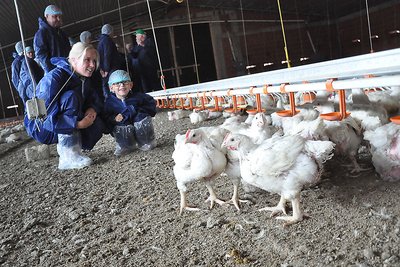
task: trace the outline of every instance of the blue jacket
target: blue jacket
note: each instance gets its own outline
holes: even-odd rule
[[[60,29],[53,28],[43,19],[39,17],[39,29],[36,33],[34,37],[34,45],[35,55],[41,66],[46,73],[53,69],[55,66],[51,64],[50,58],[54,57],[68,57],[69,52],[71,48],[69,42],[68,38],[64,32]]]
[[[11,66],[12,74],[12,82],[16,90],[18,91],[18,88],[20,80],[20,72],[22,61],[24,60],[24,56],[22,55],[17,55],[14,59]]]
[[[115,94],[111,94],[105,101],[104,110],[107,126],[111,128],[115,125],[127,125],[135,123],[133,122],[138,122],[148,116],[154,117],[156,114],[156,103],[153,97],[150,96],[150,95],[139,92],[131,92],[124,101],[116,97]],[[123,119],[120,123],[115,121],[115,116],[119,114],[123,114]]]
[[[27,58],[28,62],[27,66],[25,59],[22,60],[21,68],[20,73],[20,81],[18,89],[20,96],[23,101],[24,105],[27,100],[32,98],[33,96],[33,85],[31,77],[28,69],[28,64],[33,77],[36,86],[43,76],[43,69],[37,64],[35,60],[31,58]]]
[[[91,107],[94,108],[97,113],[100,113],[101,104],[97,94],[92,87],[90,79],[81,79],[76,73],[72,74],[71,68],[68,62],[65,58],[52,58],[51,63],[57,67],[45,75],[41,80],[37,87],[37,97],[41,99],[45,99],[45,104],[47,108],[47,116],[43,123],[43,128],[51,132],[59,134],[71,134],[76,129],[77,123],[79,120],[83,119],[85,110]],[[71,94],[67,91],[72,91],[77,98],[78,103],[74,102],[74,99],[61,100],[64,94]],[[65,83],[65,86],[57,97],[57,94]],[[66,84],[66,82],[71,76],[71,78]]]
[[[105,34],[101,34],[99,40],[99,42],[97,48],[98,52],[100,56],[100,69],[106,72],[109,72],[120,68],[121,64],[120,56],[118,52],[117,48],[115,44],[109,35]]]

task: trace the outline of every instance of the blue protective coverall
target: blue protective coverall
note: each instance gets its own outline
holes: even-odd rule
[[[107,126],[111,128],[116,125],[131,125],[142,120],[148,116],[154,117],[156,114],[156,103],[153,97],[147,94],[139,92],[131,92],[126,99],[122,100],[116,97],[115,94],[111,94],[105,101],[104,110]],[[115,115],[122,114],[124,118],[121,122],[115,122]]]
[[[53,69],[55,66],[51,64],[50,58],[55,57],[68,57],[69,52],[71,48],[67,35],[60,29],[54,28],[49,25],[44,18],[39,18],[39,28],[34,37],[34,44],[35,56],[39,62],[40,65],[46,73]]]
[[[99,42],[97,48],[100,58],[100,69],[105,72],[109,72],[107,76],[103,78],[103,93],[105,98],[109,97],[110,92],[108,86],[108,79],[111,73],[115,70],[120,69],[122,64],[121,59],[116,46],[114,42],[110,36],[106,34],[101,34],[99,38]]]
[[[24,55],[16,55],[12,63],[11,68],[12,74],[11,79],[13,84],[15,88],[18,92],[20,94],[18,90],[18,88],[20,80],[20,73],[22,61],[24,60]]]
[[[91,107],[98,113],[100,112],[101,103],[91,83],[90,78],[80,78],[76,73],[72,73],[71,68],[66,58],[52,58],[50,62],[57,67],[45,75],[37,86],[37,97],[45,100],[45,104],[47,108],[47,116],[43,121],[39,120],[30,120],[25,116],[24,124],[29,135],[39,142],[46,144],[57,143],[57,134],[73,134],[77,129],[77,122],[84,118],[84,112]],[[82,149],[90,150],[102,136],[104,129],[104,122],[97,116],[93,124],[87,128],[83,129],[79,129],[82,139]],[[56,96],[60,90],[62,91]],[[70,77],[71,79],[67,82]]]

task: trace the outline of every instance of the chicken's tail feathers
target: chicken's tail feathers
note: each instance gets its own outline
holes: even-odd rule
[[[324,163],[325,162],[333,157],[333,153],[335,146],[334,142],[329,141],[325,141],[315,140],[317,141],[311,140],[307,140],[305,144],[305,149],[306,153],[320,163]]]

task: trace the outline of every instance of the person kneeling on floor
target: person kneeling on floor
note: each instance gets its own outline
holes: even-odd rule
[[[117,156],[129,153],[137,147],[141,150],[146,151],[151,149],[156,146],[154,130],[152,119],[156,114],[156,103],[153,97],[144,93],[131,91],[133,84],[128,73],[123,70],[117,70],[110,74],[108,84],[112,94],[105,100],[104,110],[107,122],[112,128],[112,135],[115,139],[116,143],[116,149],[114,153]]]
[[[59,169],[78,169],[88,166],[93,162],[90,158],[82,154],[82,149],[90,151],[101,137],[105,129],[105,124],[97,115],[100,111],[102,104],[91,83],[90,78],[98,66],[98,53],[92,45],[79,42],[74,44],[67,58],[53,57],[51,61],[56,67],[45,75],[39,83],[36,89],[38,98],[45,100],[47,115],[44,119],[30,119],[25,115],[24,123],[27,133],[36,140],[44,144],[50,144],[57,143],[57,151],[59,155]]]

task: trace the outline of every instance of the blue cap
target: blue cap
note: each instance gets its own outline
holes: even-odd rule
[[[47,6],[44,12],[44,16],[49,15],[62,15],[62,12],[60,8],[54,5],[50,5],[48,6]]]
[[[131,79],[129,75],[126,71],[122,70],[117,70],[113,72],[112,73],[110,76],[108,81],[108,85],[111,86],[112,84],[127,81],[131,81]]]
[[[27,46],[25,49],[25,52],[28,52],[26,53],[30,52],[34,52],[33,48],[31,46]]]
[[[88,31],[83,31],[80,35],[80,41],[83,43],[89,44],[90,43],[90,39],[92,34]]]
[[[18,54],[18,55],[22,54],[23,50],[23,46],[22,41],[20,41],[16,43],[15,48],[15,49]]]
[[[104,34],[110,35],[113,31],[113,27],[109,24],[106,24],[102,26],[101,33]]]

